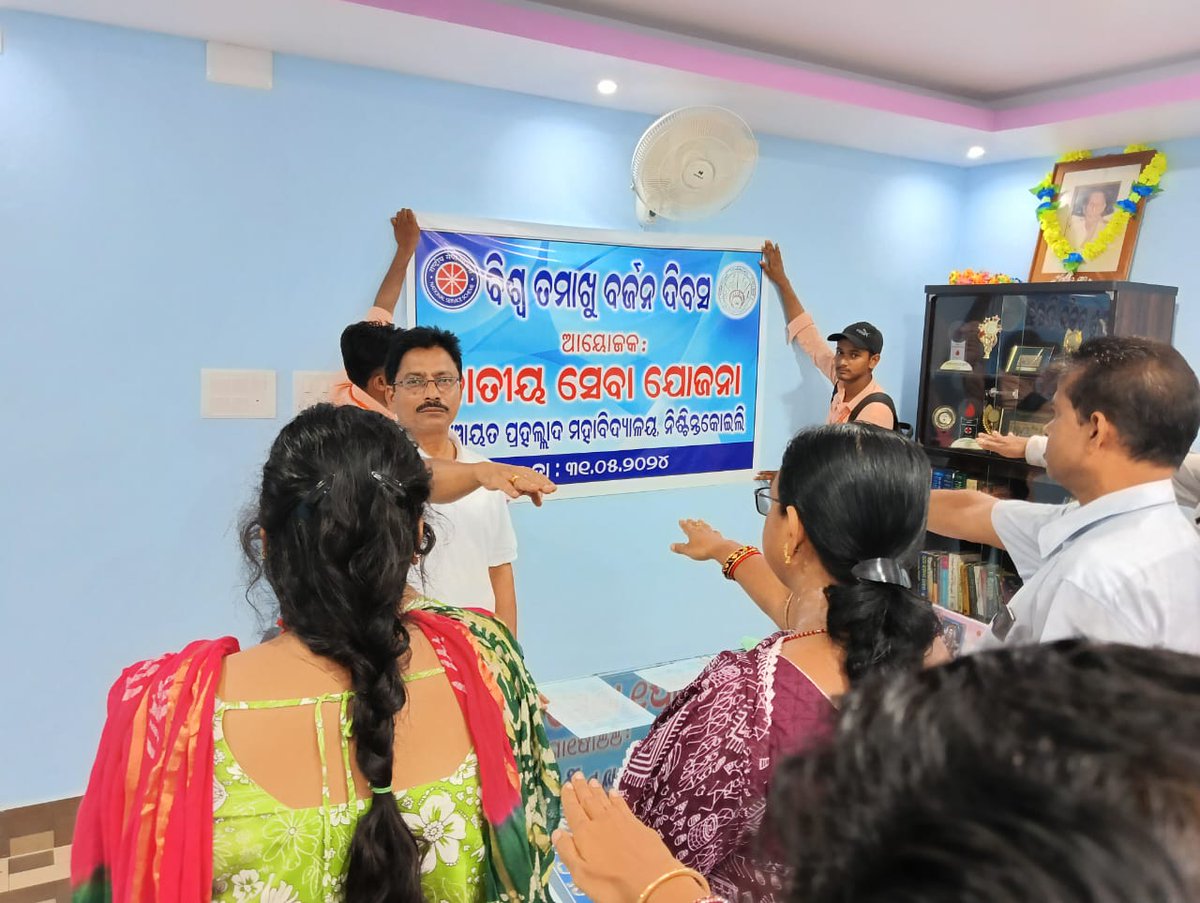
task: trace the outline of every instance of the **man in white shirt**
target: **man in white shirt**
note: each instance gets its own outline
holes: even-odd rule
[[[517,626],[515,587],[512,563],[517,556],[517,544],[504,493],[480,488],[449,504],[431,504],[428,524],[435,536],[434,548],[411,573],[410,581],[421,593],[450,605],[494,611],[515,635]],[[392,388],[391,409],[425,457],[433,461],[483,462],[488,459],[460,444],[450,428],[461,406],[462,358],[459,341],[453,333],[437,328],[419,326],[401,331],[392,340],[385,370],[386,379]]]
[[[1048,440],[1046,436],[1019,437],[1012,435],[981,433],[978,437],[979,445],[985,450],[1010,458],[1024,458],[1030,465],[1046,468],[1045,452]],[[1200,453],[1190,452],[1172,478],[1172,482],[1177,504],[1187,512],[1200,530]]]
[[[1072,636],[1200,653],[1200,538],[1176,503],[1170,480],[1200,431],[1200,383],[1178,350],[1142,337],[1102,337],[1086,341],[1065,365],[1053,402],[1054,418],[1047,426],[1046,470],[1078,500],[1061,506],[998,500],[984,493],[964,490],[934,490],[928,519],[930,532],[1007,549],[1025,583],[994,621],[983,647],[1007,643],[1046,642]]]

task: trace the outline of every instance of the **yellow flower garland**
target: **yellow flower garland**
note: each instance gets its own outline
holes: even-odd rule
[[[1119,202],[1108,222],[1095,238],[1077,250],[1064,235],[1059,218],[1058,188],[1053,181],[1053,170],[1030,191],[1041,199],[1037,214],[1042,233],[1048,247],[1060,260],[1067,271],[1076,272],[1082,263],[1100,257],[1115,239],[1122,235],[1134,213],[1128,207],[1136,208],[1143,198],[1159,192],[1159,183],[1166,170],[1167,162],[1164,154],[1156,152],[1134,183],[1129,197]],[[1065,163],[1087,159],[1093,156],[1089,150],[1067,152],[1058,162]],[[1125,153],[1136,153],[1150,149],[1142,145],[1131,145],[1125,148]]]

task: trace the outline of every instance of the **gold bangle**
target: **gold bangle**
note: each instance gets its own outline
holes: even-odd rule
[[[694,869],[686,867],[680,867],[667,872],[650,882],[637,899],[637,903],[645,903],[659,887],[673,878],[687,876],[696,881],[702,889],[704,896],[710,896],[711,889],[705,877]]]

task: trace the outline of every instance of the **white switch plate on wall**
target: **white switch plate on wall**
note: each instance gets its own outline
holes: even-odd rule
[[[205,418],[259,418],[272,419],[276,417],[276,372],[272,370],[201,369],[201,416]]]
[[[294,413],[298,413],[317,403],[328,401],[329,391],[333,384],[343,378],[343,373],[335,371],[293,371],[293,405]]]

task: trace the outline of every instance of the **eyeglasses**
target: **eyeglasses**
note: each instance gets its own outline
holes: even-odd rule
[[[779,502],[778,498],[774,497],[769,494],[770,486],[764,486],[754,489],[755,505],[759,514],[765,516],[769,514],[773,502]]]
[[[416,376],[409,376],[397,381],[392,386],[411,394],[423,393],[429,383],[433,383],[436,389],[440,393],[448,392],[460,385],[462,381],[461,377],[449,376],[440,376],[432,378],[427,378]]]

